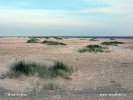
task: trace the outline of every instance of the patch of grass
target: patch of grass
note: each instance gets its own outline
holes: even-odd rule
[[[32,39],[27,40],[27,43],[39,43],[39,39],[34,38],[30,38]]]
[[[54,39],[60,40],[64,39],[61,37],[54,37]]]
[[[52,45],[67,45],[65,43],[54,41],[49,41],[45,40],[41,43],[43,44]]]
[[[60,85],[51,81],[49,81],[49,82],[44,84],[43,89],[44,90],[59,90],[61,88]]]
[[[105,52],[105,48],[106,49],[108,48],[98,45],[87,45],[87,46],[79,50],[79,52],[83,53],[86,52],[96,52],[94,53],[101,52]]]
[[[55,61],[54,65],[50,67],[49,68],[49,72],[51,73],[49,73],[51,77],[56,77],[61,76],[67,79],[68,79],[71,74],[72,74],[73,70],[70,66],[69,68],[68,65],[64,64],[64,63],[59,61]]]
[[[13,77],[22,75],[26,75],[26,76],[35,74],[35,72],[36,74],[39,69],[44,67],[44,65],[34,62],[30,61],[20,60],[18,61],[16,61],[11,65],[10,70],[7,74],[9,76]]]
[[[36,95],[44,91],[51,90],[60,90],[62,88],[59,84],[54,82],[55,81],[50,80],[46,80],[42,83],[41,83],[38,81],[34,83],[31,84],[32,87],[30,89],[30,94],[35,95]]]
[[[115,41],[112,41],[108,42],[103,42],[100,44],[105,45],[109,45],[118,46],[120,44],[125,44],[123,42]]]
[[[32,87],[31,88],[30,92],[35,95],[38,94],[40,94],[38,93],[42,91],[42,87],[40,83],[39,82],[39,81],[36,82],[31,84]]]
[[[50,66],[47,66],[43,64],[38,63],[29,61],[19,60],[20,61],[15,61],[11,66],[9,72],[8,72],[4,74],[2,74],[2,77],[5,78],[5,77],[12,78],[16,78],[23,75],[27,76],[31,75],[35,75],[35,73],[38,77],[43,78],[54,78],[59,76],[67,79],[69,77],[73,70],[62,62],[58,61],[56,61],[52,66],[48,65]]]
[[[28,37],[31,38],[42,38],[49,39],[51,37],[45,36],[34,36],[32,37]]]
[[[4,73],[2,75],[3,79],[7,77],[10,79],[12,78],[16,78],[20,76],[21,76],[21,74],[17,72],[12,71],[8,71],[10,72]]]

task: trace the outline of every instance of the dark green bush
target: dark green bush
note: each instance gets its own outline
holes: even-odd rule
[[[54,37],[54,39],[60,40],[64,39],[61,37]]]
[[[109,45],[118,46],[118,44],[125,44],[123,42],[115,41],[112,41],[108,42],[103,42],[100,44],[105,45]]]
[[[38,63],[29,61],[20,60],[15,62],[11,65],[10,69],[12,73],[13,72],[26,75],[34,74],[37,70],[38,68],[42,67],[42,65]]]
[[[12,78],[16,78],[23,75],[27,76],[31,75],[35,75],[35,74],[39,76],[41,78],[53,78],[59,76],[66,78],[68,78],[72,72],[73,71],[72,68],[69,67],[62,62],[58,61],[55,62],[52,66],[48,66],[38,63],[29,61],[19,60],[20,61],[15,61],[11,66],[9,72],[6,72],[8,73],[2,75],[5,79],[5,77]]]
[[[36,39],[37,38],[42,38],[49,39],[51,37],[45,36],[35,36],[31,37],[28,38],[34,38]]]
[[[52,45],[65,45],[67,44],[55,41],[49,41],[45,40],[41,43],[43,44]]]
[[[79,50],[79,52],[83,53],[86,52],[104,52],[106,48],[107,49],[108,48],[104,47],[103,47],[99,45],[87,45],[87,46]]]
[[[62,76],[66,78],[68,78],[71,74],[73,71],[71,67],[69,67],[62,62],[58,61],[55,61],[54,65],[50,67],[49,68],[50,76],[53,77]]]
[[[32,38],[28,40],[27,43],[39,43],[39,39],[33,38]]]

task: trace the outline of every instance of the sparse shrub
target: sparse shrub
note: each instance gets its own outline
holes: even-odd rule
[[[36,82],[31,84],[32,88],[31,86],[31,92],[30,90],[31,94],[37,95],[35,94],[40,94],[38,93],[42,91],[42,87],[39,81]]]
[[[0,76],[1,79],[5,79],[7,76],[10,80],[12,78],[16,78],[21,75],[19,74],[21,73],[10,71],[6,73],[2,73]]]
[[[53,66],[49,67],[50,76],[53,77],[61,76],[65,78],[68,78],[71,74],[73,71],[73,69],[69,67],[62,62],[58,61],[56,61]]]
[[[61,88],[60,85],[51,81],[50,81],[46,83],[45,83],[43,87],[43,90],[59,90]]]
[[[52,45],[67,45],[65,43],[54,41],[49,41],[45,40],[41,43],[43,44]]]
[[[39,43],[39,39],[33,38],[32,38],[28,40],[27,43]]]
[[[62,88],[59,84],[54,82],[51,80],[46,80],[42,83],[41,84],[38,80],[36,83],[32,83],[31,87],[32,86],[30,89],[30,94],[35,95],[39,94],[41,92],[49,90],[60,90]]]
[[[10,73],[9,71],[10,75],[14,74],[15,73],[19,75],[31,75],[38,71],[39,67],[40,68],[44,66],[38,63],[29,61],[20,60],[15,62],[11,65],[10,69]],[[8,76],[9,76],[9,75],[8,74]],[[14,76],[15,75],[13,75],[13,76]]]
[[[2,78],[8,77],[9,78],[16,78],[23,75],[27,76],[31,75],[35,75],[35,73],[38,77],[43,78],[53,78],[59,76],[64,78],[68,78],[72,72],[72,68],[69,67],[63,63],[59,61],[57,61],[51,66],[47,66],[43,64],[38,63],[29,61],[19,60],[21,61],[17,61],[12,64],[10,68],[9,72],[8,72],[4,74],[2,74]]]
[[[109,45],[118,46],[118,44],[123,44],[123,42],[115,41],[112,41],[108,42],[103,42],[100,44],[105,45]]]
[[[60,40],[64,39],[61,37],[54,37],[54,39]]]
[[[94,53],[98,52],[102,52],[106,51],[104,50],[108,48],[104,47],[103,47],[99,45],[87,45],[87,46],[79,50],[79,52],[83,53],[86,52],[96,52]]]
[[[34,38],[36,39],[37,38],[44,38],[49,39],[51,37],[45,36],[35,36],[31,37],[28,38]]]
[[[40,78],[49,78],[49,73],[50,73],[48,69],[49,66],[45,67],[47,66],[41,66],[43,67],[38,67],[36,70],[37,73]]]

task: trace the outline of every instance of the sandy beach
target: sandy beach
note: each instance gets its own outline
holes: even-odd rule
[[[102,42],[106,41],[110,41],[110,39],[108,38],[97,38],[97,41],[90,41],[89,38],[71,38],[60,40],[53,39],[49,39],[49,40],[62,42],[68,44],[65,46],[52,46],[43,44],[35,43],[37,44],[30,43],[26,43],[26,41],[30,38],[26,37],[19,37],[21,38],[15,37],[7,37],[5,38],[0,38],[0,74],[1,74],[8,71],[10,67],[10,66],[15,60],[20,59],[30,60],[47,64],[57,60],[61,61],[70,66],[74,69],[74,73],[70,76],[71,80],[66,80],[61,78],[57,78],[53,80],[58,83],[63,87],[62,91],[75,91],[73,90],[81,91],[81,92],[80,96],[82,93],[83,95],[88,93],[93,94],[108,93],[113,93],[117,92],[126,93],[132,94],[133,88],[133,48],[133,39],[117,39],[115,40],[123,42],[125,43],[118,46],[109,46],[110,53],[98,53],[88,52],[82,53],[78,52],[79,49],[87,45],[92,44],[99,44]],[[27,93],[29,92],[31,87],[34,83],[39,82],[45,81],[45,79],[39,79],[38,77],[30,76],[28,77],[22,77],[18,79],[10,79],[6,78],[4,79],[0,79],[0,89],[5,89],[11,91],[23,93]],[[61,99],[61,96],[57,96],[57,98],[51,100]],[[130,100],[132,95],[131,94],[128,98],[128,100]],[[66,96],[64,100],[66,100],[70,98]],[[45,39],[40,39],[41,42]],[[127,100],[127,99],[119,99],[122,100]],[[108,100],[113,100],[111,99],[105,99]],[[100,100],[104,100],[102,99],[97,99]]]

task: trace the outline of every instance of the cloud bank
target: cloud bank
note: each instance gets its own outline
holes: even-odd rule
[[[133,15],[133,11],[132,13],[133,8],[132,3],[133,5],[133,0],[92,0],[94,1],[88,0],[67,0],[69,1],[63,0],[53,0],[53,3],[48,0],[43,1],[41,0],[8,0],[6,1],[0,0],[0,34],[1,36],[6,35],[78,35],[99,35],[97,36],[104,35],[109,36],[114,35],[125,36],[123,35],[133,36],[133,30],[132,26],[133,20],[132,21]]]

